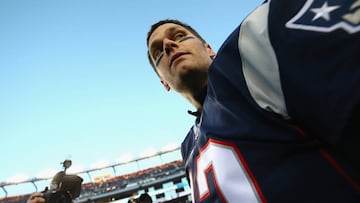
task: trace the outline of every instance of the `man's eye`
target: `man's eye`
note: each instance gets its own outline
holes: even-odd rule
[[[179,41],[186,36],[184,35],[186,34],[181,33],[177,33],[174,37],[174,38],[175,41]]]

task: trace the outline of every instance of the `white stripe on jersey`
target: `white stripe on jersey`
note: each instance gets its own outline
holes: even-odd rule
[[[283,94],[281,87],[278,63],[273,49],[269,40],[267,19],[269,8],[269,1],[259,7],[243,21],[240,31],[238,44],[240,53],[243,63],[243,73],[249,90],[251,95],[258,105],[263,109],[277,113],[284,117],[288,117]]]

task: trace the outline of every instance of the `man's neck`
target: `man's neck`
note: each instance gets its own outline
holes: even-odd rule
[[[207,93],[207,86],[204,86],[203,88],[196,92],[192,95],[186,96],[185,97],[197,110],[201,110]]]

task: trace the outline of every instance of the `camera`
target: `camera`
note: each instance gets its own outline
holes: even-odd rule
[[[44,198],[46,203],[71,203],[73,199],[77,198],[80,194],[81,190],[81,186],[83,179],[80,177],[76,175],[70,175],[66,174],[66,170],[70,167],[72,163],[71,160],[66,160],[61,164],[63,164],[64,170],[57,173],[53,178],[51,182],[50,187],[46,187],[44,191],[42,191],[43,195],[43,199]]]

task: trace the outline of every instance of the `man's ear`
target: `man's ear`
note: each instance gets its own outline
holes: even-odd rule
[[[160,80],[160,81],[164,87],[167,91],[170,91],[171,88],[170,87],[167,83],[168,82],[163,81],[165,80]]]
[[[211,59],[215,59],[214,58],[216,54],[214,50],[212,49],[210,45],[206,43],[205,45],[207,49],[209,55]]]

